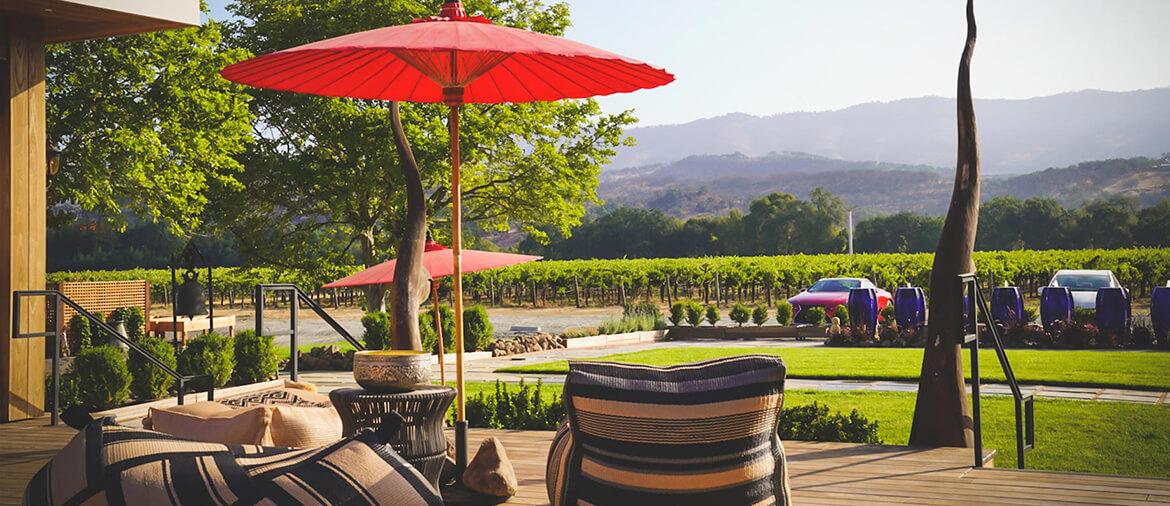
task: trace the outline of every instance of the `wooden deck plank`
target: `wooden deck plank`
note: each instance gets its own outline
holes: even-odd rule
[[[951,448],[922,449],[908,447],[785,441],[793,492],[794,503],[833,506],[860,504],[879,506],[898,504],[1135,504],[1170,503],[1170,479],[1003,469],[971,469],[971,450]],[[47,427],[45,418],[0,425],[0,500],[0,504],[18,504],[25,484],[32,474],[74,435],[75,431],[64,426]],[[548,504],[544,475],[548,449],[554,433],[550,431],[530,431],[470,429],[469,442],[473,452],[484,437],[495,436],[501,440],[516,471],[520,487],[518,493],[508,504],[531,506]]]

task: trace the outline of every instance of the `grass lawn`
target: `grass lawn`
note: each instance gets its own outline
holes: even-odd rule
[[[1036,435],[1037,447],[1026,455],[1026,464],[1029,469],[1163,477],[1170,477],[1170,406],[1128,403],[1038,399],[1035,406]],[[818,403],[828,406],[831,411],[848,412],[854,408],[869,419],[878,422],[879,436],[884,444],[904,445],[908,442],[916,394],[891,392],[829,392],[810,390],[794,390],[785,393],[784,407]],[[985,448],[997,450],[996,467],[1015,468],[1015,451],[1014,405],[1009,397],[986,396],[982,399]],[[467,383],[468,398],[475,397],[476,393],[495,391],[495,382]],[[561,385],[550,385],[542,387],[542,397],[549,401],[561,394]]]
[[[789,378],[812,378],[916,381],[919,376],[923,350],[914,348],[820,348],[671,348],[610,355],[597,359],[654,365],[670,365],[708,359],[752,353],[776,354],[784,358]],[[1149,390],[1170,390],[1170,353],[1148,352],[1039,350],[1008,350],[1007,354],[1018,381],[1032,384],[1107,387]],[[564,374],[568,372],[567,360],[503,368],[497,372]],[[985,349],[980,352],[981,377],[984,382],[1003,382],[1004,377],[994,351]],[[964,350],[964,368],[969,371],[969,351]]]
[[[340,347],[343,353],[356,349],[351,344],[343,340],[342,342],[322,343],[298,345],[299,352],[308,353],[315,347],[336,345]],[[278,358],[282,360],[289,359],[290,357],[288,346],[277,346],[275,350]]]

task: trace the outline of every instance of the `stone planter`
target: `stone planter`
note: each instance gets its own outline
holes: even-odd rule
[[[376,350],[356,352],[354,356],[353,372],[356,382],[367,390],[382,393],[391,393],[411,391],[431,384],[431,353],[416,351],[398,351]]]

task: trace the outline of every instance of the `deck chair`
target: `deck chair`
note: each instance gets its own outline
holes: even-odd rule
[[[586,504],[605,505],[790,505],[790,491],[784,451],[775,429],[782,404],[785,367],[780,357],[770,355],[746,355],[668,367],[658,367],[607,362],[572,361],[563,392],[567,416],[556,434],[549,452],[546,478],[549,500],[553,506]]]

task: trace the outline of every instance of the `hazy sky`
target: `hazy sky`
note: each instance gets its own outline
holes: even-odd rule
[[[599,99],[606,110],[635,109],[641,126],[678,123],[735,112],[757,115],[837,109],[860,103],[933,95],[954,97],[956,67],[965,35],[964,0],[674,0],[574,0],[569,2],[573,27],[566,33],[569,38],[661,66],[675,74],[677,80],[666,87]],[[1087,89],[1122,91],[1170,86],[1170,0],[979,0],[975,3],[979,34],[972,72],[972,88],[976,98],[1026,98]],[[227,0],[209,0],[213,18],[222,18]]]

